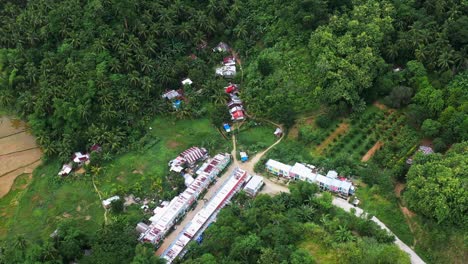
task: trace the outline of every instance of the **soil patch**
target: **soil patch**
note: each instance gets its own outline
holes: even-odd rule
[[[295,139],[297,139],[299,134],[298,124],[295,124],[290,130],[289,128],[288,137],[288,138]]]
[[[0,177],[0,198],[1,198],[7,194],[12,186],[16,178],[20,175],[28,172],[40,165],[41,161],[39,160],[30,164],[26,167],[22,167],[12,171],[5,174]]]
[[[309,125],[313,124],[315,120],[315,116],[311,117],[309,117],[305,119],[305,124]]]
[[[349,128],[349,124],[345,123],[341,123],[337,129],[320,144],[316,149],[318,153],[322,153],[323,150],[339,135],[343,134],[347,132]]]
[[[400,198],[401,196],[401,191],[405,188],[405,184],[398,182],[397,182],[394,189],[395,194],[397,198]]]
[[[63,213],[63,215],[61,215],[65,218],[69,218],[73,216],[72,215],[67,213]]]
[[[75,171],[76,174],[82,174],[86,173],[86,171],[84,167],[82,167]]]
[[[379,141],[370,149],[369,149],[367,153],[362,157],[361,161],[364,162],[368,161],[375,153],[377,151],[383,146],[383,142]]]
[[[8,193],[16,178],[20,175],[24,173],[30,174],[36,167],[40,165],[40,159],[42,155],[42,152],[39,148],[34,137],[27,132],[27,125],[20,120],[4,116],[0,118],[0,198]]]
[[[167,146],[168,148],[173,149],[174,149],[180,146],[181,144],[178,142],[173,140],[169,140],[171,141],[168,141]]]
[[[376,101],[372,104],[375,106],[380,109],[385,111],[386,110],[389,108],[385,105],[377,101]]]

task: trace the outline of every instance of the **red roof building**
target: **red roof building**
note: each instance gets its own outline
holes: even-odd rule
[[[237,89],[238,88],[234,85],[229,85],[231,86],[226,87],[226,93],[231,93],[236,91]]]

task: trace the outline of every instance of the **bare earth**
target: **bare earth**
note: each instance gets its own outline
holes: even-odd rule
[[[375,153],[377,151],[383,146],[383,142],[379,141],[362,157],[361,161],[364,162],[368,161]]]
[[[343,134],[348,130],[349,126],[349,124],[345,123],[341,123],[337,129],[327,138],[317,147],[316,151],[319,153],[321,153],[338,135]]]
[[[26,125],[24,122],[6,117],[0,117],[0,198],[4,196],[8,193],[16,178],[23,173],[30,174],[36,167],[40,165],[40,160],[42,155],[41,151],[36,143],[35,138],[26,131]]]

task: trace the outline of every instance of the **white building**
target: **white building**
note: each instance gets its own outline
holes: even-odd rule
[[[284,177],[290,179],[305,181],[319,185],[320,189],[324,190],[328,190],[339,194],[346,197],[355,193],[355,189],[351,182],[345,178],[339,178],[337,172],[333,170],[328,171],[327,175],[325,176],[317,173],[313,166],[307,165],[300,163],[296,163],[292,167],[286,164],[270,159],[266,164],[266,168],[270,173]]]
[[[216,68],[216,75],[221,76],[228,78],[233,78],[236,74],[236,67],[235,65],[231,66],[226,65]]]
[[[184,228],[173,242],[161,256],[167,260],[167,263],[172,263],[173,260],[179,256],[183,255],[184,249],[189,242],[203,232],[206,227],[213,221],[217,213],[232,197],[240,188],[242,184],[245,180],[248,174],[247,172],[241,169],[237,168],[226,181],[221,188],[217,191],[215,196],[204,206]]]
[[[72,164],[70,163],[68,164],[64,164],[61,169],[59,173],[57,174],[60,176],[65,176],[69,174],[72,170]]]
[[[186,212],[199,196],[209,185],[218,174],[226,167],[230,160],[230,155],[226,153],[227,154],[219,154],[214,157],[203,164],[197,172],[197,176],[189,185],[184,192],[175,197],[169,202],[164,202],[153,211],[154,215],[149,219],[151,223],[146,231],[140,235],[140,240],[146,241],[155,244],[160,242],[174,225]]]
[[[316,181],[317,173],[315,173],[312,169],[301,163],[295,163],[295,165],[293,166],[289,172],[289,177],[293,179],[310,182],[310,183],[314,183]]]
[[[251,177],[251,178],[248,182],[244,188],[244,191],[251,196],[255,196],[260,190],[263,186],[264,185],[263,178],[259,176],[255,175]]]
[[[181,82],[183,86],[184,85],[190,85],[194,82],[190,79],[188,78],[186,79]]]
[[[121,198],[118,196],[113,196],[107,199],[102,201],[102,205],[106,208],[109,208],[113,201],[119,200]]]
[[[290,178],[289,173],[292,167],[286,164],[270,159],[269,159],[266,164],[266,169],[271,173],[275,175],[282,176],[288,178]]]

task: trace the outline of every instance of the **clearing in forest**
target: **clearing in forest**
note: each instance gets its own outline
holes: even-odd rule
[[[317,147],[316,151],[321,154],[324,149],[338,136],[347,132],[349,127],[349,124],[347,123],[341,123],[335,131],[330,135]]]
[[[375,153],[378,150],[383,146],[383,142],[379,141],[370,149],[369,149],[367,153],[362,157],[361,161],[364,162],[368,161]]]
[[[148,131],[144,139],[136,149],[115,157],[106,163],[94,181],[102,195],[104,199],[121,192],[134,195],[143,199],[147,197],[155,197],[159,199],[172,196],[172,186],[166,182],[165,178],[169,171],[168,162],[189,147],[196,146],[206,147],[213,154],[230,149],[230,141],[226,141],[213,127],[208,119],[184,120],[175,120],[171,118],[158,118],[149,125],[154,129]],[[85,177],[75,174],[68,176],[76,179],[60,181],[57,174],[62,164],[57,160],[52,160],[34,170],[34,176],[28,187],[19,194],[15,189],[0,200],[0,239],[9,239],[19,235],[26,235],[32,239],[47,238],[67,216],[69,220],[76,220],[78,227],[85,232],[94,233],[102,224],[104,220],[103,211],[100,199],[93,186],[92,177]],[[135,219],[143,218],[143,210],[136,206],[127,208],[127,213]],[[273,129],[268,129],[273,138]],[[15,187],[18,181],[14,182]]]

